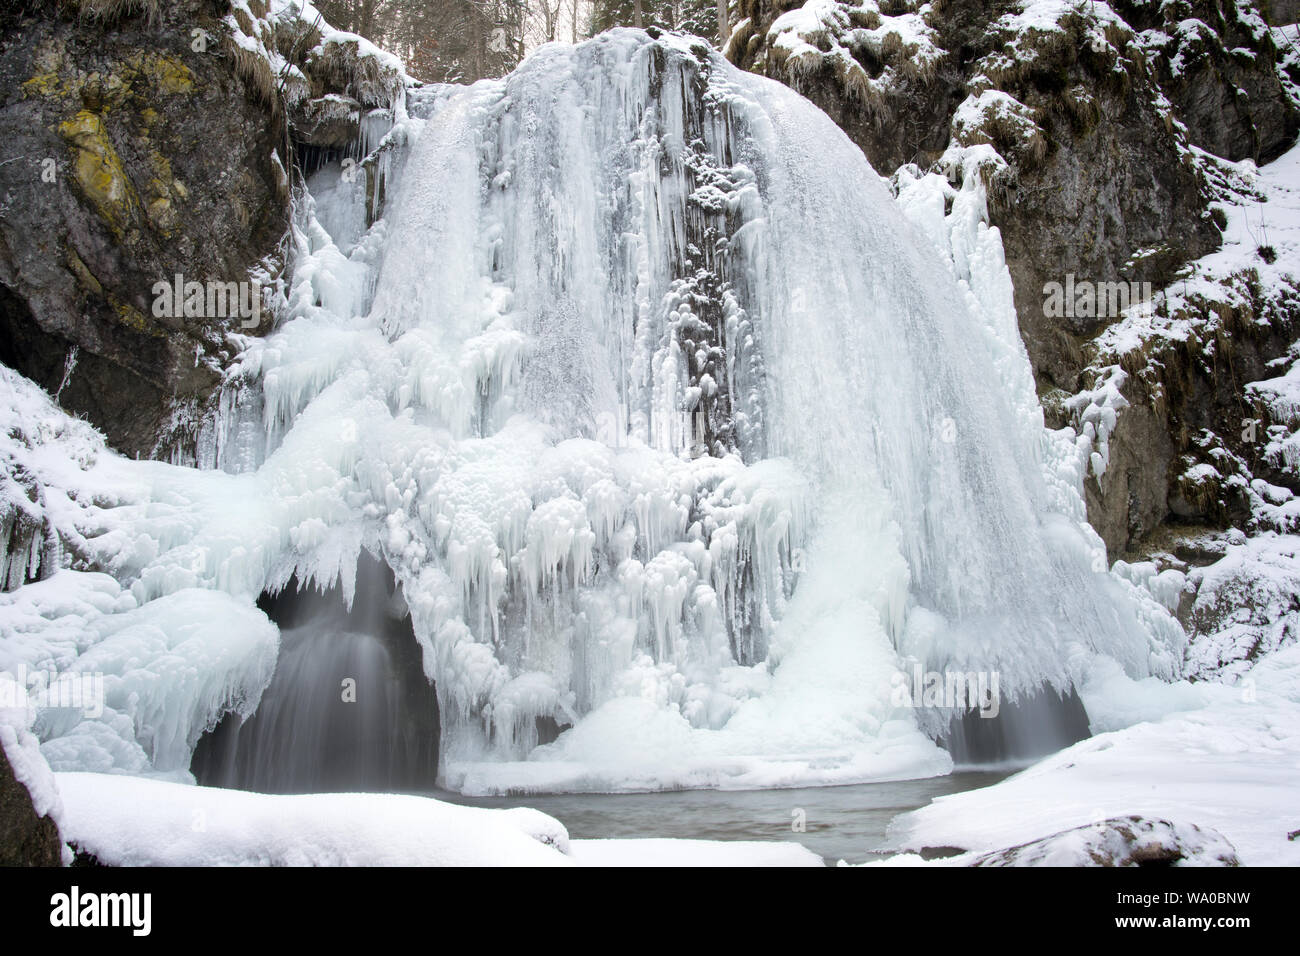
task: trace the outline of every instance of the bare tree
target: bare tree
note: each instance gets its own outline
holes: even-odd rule
[[[552,42],[556,40],[561,16],[565,2],[565,0],[531,0],[536,17],[540,22],[540,42]]]

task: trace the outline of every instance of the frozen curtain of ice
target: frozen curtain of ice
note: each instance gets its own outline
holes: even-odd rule
[[[89,637],[58,644],[59,616],[31,605],[9,657],[110,672],[111,729],[43,728],[55,768],[183,771],[197,736],[230,708],[249,713],[269,680],[267,623],[251,601],[294,577],[351,591],[362,548],[386,560],[400,584],[442,716],[442,779],[465,790],[788,785],[945,773],[951,761],[930,739],[952,714],[899,705],[900,671],[998,671],[1004,698],[1071,684],[1094,655],[1114,657],[1132,676],[1175,675],[1182,631],[1144,592],[1106,572],[1101,542],[1085,523],[1081,491],[1093,438],[1045,431],[996,230],[986,227],[976,154],[948,157],[970,167],[960,186],[911,168],[885,183],[830,120],[786,87],[736,70],[701,44],[616,30],[579,46],[543,46],[506,80],[414,90],[369,165],[384,194],[333,166],[316,173],[296,205],[294,266],[275,334],[249,343],[209,432],[207,471],[107,457],[117,498],[78,505],[100,530],[81,545],[112,573],[83,584],[104,644],[121,638],[105,621],[129,615],[157,631],[155,652],[113,657]],[[120,675],[161,665],[188,619],[223,613],[207,589],[232,604],[208,642],[231,641],[231,651],[182,654],[174,687],[159,676],[144,707]],[[552,742],[538,741],[539,717],[568,729]]]

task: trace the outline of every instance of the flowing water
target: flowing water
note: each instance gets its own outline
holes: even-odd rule
[[[254,714],[246,720],[232,714],[199,741],[190,767],[199,784],[272,793],[371,791],[413,791],[433,786],[437,772],[439,729],[435,698],[421,670],[418,651],[403,604],[397,596],[391,572],[369,557],[359,563],[354,601],[349,606],[337,590],[290,589],[275,598],[263,598],[264,608],[281,628],[281,645],[275,673]]]

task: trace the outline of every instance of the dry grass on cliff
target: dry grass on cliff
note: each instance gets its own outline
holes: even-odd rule
[[[161,15],[161,0],[67,0],[80,16],[104,22],[110,22],[132,14],[144,13],[151,23]]]
[[[276,78],[269,62],[260,52],[241,46],[228,36],[224,44],[226,52],[230,57],[236,72],[253,90],[258,99],[272,110],[273,114],[278,112],[281,106],[277,91]]]
[[[366,54],[360,50],[356,41],[325,42],[315,49],[306,70],[315,84],[330,90],[341,90],[367,107],[390,108],[404,86],[404,79],[400,72],[378,57]]]

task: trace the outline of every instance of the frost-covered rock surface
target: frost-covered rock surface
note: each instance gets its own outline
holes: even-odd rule
[[[227,31],[224,42],[239,71],[255,85],[272,110],[286,112],[292,134],[302,145],[353,148],[362,124],[362,111],[386,114],[391,122],[392,111],[400,105],[410,81],[399,58],[379,48],[363,37],[333,28],[308,0],[229,0],[230,13],[222,20]]]
[[[1090,518],[1104,536],[1132,555],[1144,553],[1152,572],[1173,572],[1187,577],[1183,597],[1172,604],[1191,633],[1186,672],[1191,678],[1236,677],[1258,658],[1294,640],[1300,630],[1296,562],[1300,478],[1292,448],[1296,441],[1295,340],[1300,330],[1300,150],[1295,148],[1266,167],[1212,161],[1221,174],[1220,197],[1226,225],[1222,249],[1189,265],[1187,276],[1126,313],[1089,346],[1094,359],[1087,374],[1097,385],[1068,401],[1078,422],[1115,410],[1107,442],[1093,442],[1098,457],[1086,485]]]
[[[1238,866],[1239,862],[1232,845],[1219,834],[1194,825],[1129,816],[1098,821],[1013,847],[986,853],[952,853],[957,848],[929,848],[929,852],[901,854],[866,865],[907,866],[924,865],[937,859],[944,866],[998,867],[1044,866],[1090,866],[1113,867],[1151,866]]]

